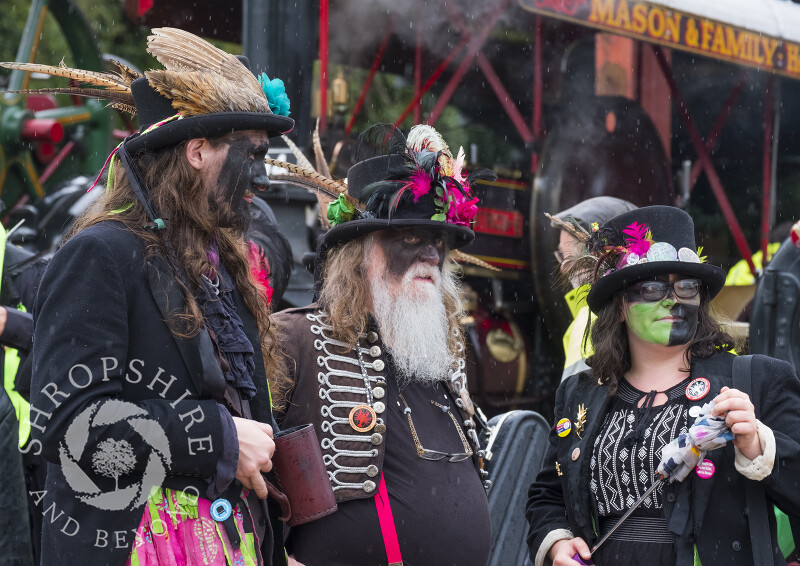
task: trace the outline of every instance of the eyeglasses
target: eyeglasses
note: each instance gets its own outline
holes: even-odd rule
[[[688,299],[695,297],[699,293],[701,282],[696,279],[683,279],[671,283],[660,281],[647,281],[639,283],[631,287],[632,290],[637,290],[643,301],[648,302],[657,302],[667,297],[670,288],[677,298]]]
[[[447,413],[453,422],[461,440],[465,450],[463,453],[448,453],[424,448],[420,442],[411,417],[411,410],[402,394],[398,397],[403,403],[405,407],[403,411],[406,414],[414,442],[418,457],[430,461],[438,461],[447,458],[449,462],[460,462],[472,457],[473,452],[468,443],[464,434],[455,417],[449,409],[450,408],[431,400],[430,402]]]

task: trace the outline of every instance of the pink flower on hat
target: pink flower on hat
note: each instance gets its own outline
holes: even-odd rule
[[[466,226],[473,220],[477,213],[478,209],[477,205],[479,198],[470,198],[468,194],[463,193],[455,187],[452,183],[448,183],[448,193],[450,196],[450,202],[447,211],[447,222],[459,225]]]

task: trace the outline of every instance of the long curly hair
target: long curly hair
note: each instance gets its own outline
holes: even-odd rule
[[[218,213],[199,172],[190,165],[185,155],[186,141],[178,145],[134,157],[154,207],[166,220],[166,228],[157,232],[144,227],[151,222],[143,207],[138,201],[122,165],[115,169],[113,190],[109,191],[76,220],[66,235],[65,240],[95,224],[111,220],[120,222],[143,242],[146,257],[160,256],[176,274],[175,280],[183,296],[185,308],[166,321],[173,335],[182,338],[195,337],[204,327],[204,317],[195,297],[202,285],[202,275],[212,268],[206,251],[213,240],[217,242],[220,260],[230,275],[258,326],[264,363],[274,405],[279,408],[284,402],[289,383],[282,362],[276,354],[277,332],[269,323],[269,308],[262,287],[250,270],[248,250],[240,230],[218,227]],[[224,137],[208,140],[216,148],[226,142]]]
[[[626,327],[621,318],[623,307],[622,290],[596,313],[596,320],[587,324],[583,338],[583,347],[586,348],[590,337],[595,352],[585,361],[600,384],[608,385],[610,395],[616,392],[620,379],[631,369],[631,359]],[[742,345],[722,328],[722,318],[712,312],[708,290],[702,285],[700,293],[700,303],[698,311],[698,325],[694,336],[689,342],[685,351],[685,366],[681,371],[690,372],[691,357],[703,359],[708,358],[716,352],[735,348],[741,351]]]
[[[319,295],[319,305],[329,316],[328,322],[333,328],[331,337],[346,344],[349,350],[355,347],[357,339],[368,328],[370,297],[369,284],[365,267],[365,259],[374,247],[375,238],[374,234],[354,239],[327,250],[322,271],[322,278]],[[449,327],[448,348],[454,360],[463,356],[463,335],[459,320],[463,313],[461,300],[457,285],[442,285],[442,294]],[[443,278],[456,278],[458,266],[448,252],[442,274]]]

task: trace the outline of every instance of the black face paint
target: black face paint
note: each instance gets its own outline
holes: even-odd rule
[[[245,230],[250,223],[249,200],[255,191],[268,189],[269,185],[264,158],[269,146],[265,135],[262,139],[242,133],[234,133],[226,140],[228,151],[217,181],[216,200],[221,226]]]
[[[669,340],[668,345],[672,346],[686,344],[693,338],[698,326],[699,304],[677,302],[670,311],[671,315],[678,318],[673,324],[669,334]]]
[[[396,278],[401,278],[418,261],[436,264],[440,272],[444,263],[446,247],[441,231],[428,228],[387,229],[380,239],[379,244],[386,258],[387,266],[387,275]]]

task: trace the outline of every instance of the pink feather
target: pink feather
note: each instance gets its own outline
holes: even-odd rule
[[[411,176],[411,180],[398,192],[397,199],[407,190],[411,190],[414,197],[414,202],[417,203],[419,199],[430,191],[432,180],[429,174],[421,169],[415,169]]]
[[[650,230],[646,225],[634,222],[621,231],[628,236],[625,240],[629,253],[635,253],[640,256],[646,255],[646,254],[653,242]]]
[[[269,279],[271,272],[267,258],[259,246],[254,241],[249,241],[249,256],[251,271],[258,282],[263,288],[264,295],[268,304],[271,304],[273,292]]]

